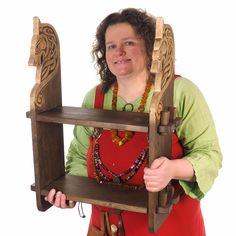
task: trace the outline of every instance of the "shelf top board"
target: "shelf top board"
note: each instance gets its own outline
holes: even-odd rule
[[[110,129],[110,128],[122,130],[127,130],[139,132],[148,132],[149,118],[149,113],[129,112],[117,111],[97,109],[89,109],[85,108],[75,107],[61,106],[63,107],[58,107],[51,110],[36,114],[36,119],[37,121],[53,123],[60,123],[80,125],[86,126],[93,127],[105,128]],[[30,112],[27,112],[27,117],[32,118]]]

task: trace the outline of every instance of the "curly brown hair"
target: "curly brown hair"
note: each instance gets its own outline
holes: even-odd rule
[[[126,23],[130,24],[133,28],[137,35],[144,39],[147,55],[149,59],[147,65],[149,70],[151,66],[152,57],[152,53],[155,36],[155,17],[152,16],[145,11],[141,9],[130,8],[126,8],[118,12],[114,12],[109,15],[101,22],[97,28],[96,37],[95,44],[94,42],[92,53],[93,58],[95,61],[95,65],[99,73],[102,84],[102,90],[105,94],[116,80],[115,74],[112,74],[108,67],[106,60],[105,34],[108,27],[115,24],[120,23]]]

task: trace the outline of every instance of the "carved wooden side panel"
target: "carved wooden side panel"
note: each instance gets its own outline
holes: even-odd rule
[[[168,125],[171,119],[175,117],[169,117],[170,113],[172,114],[171,110],[173,106],[173,90],[174,68],[174,39],[172,30],[170,26],[165,24],[162,18],[158,16],[156,24],[156,36],[153,53],[153,61],[151,69],[151,73],[155,73],[155,83],[154,94],[151,103],[149,118],[149,167],[155,159],[161,156],[165,156],[171,159],[172,151],[172,132],[164,134],[157,131],[160,125]],[[168,215],[171,208],[171,200],[168,192],[171,186],[158,193],[149,193],[148,209],[149,225],[149,230],[152,232],[156,232]]]
[[[38,17],[34,17],[34,33],[32,38],[29,62],[29,65],[36,66],[36,82],[31,92],[30,101],[30,111],[32,131],[35,180],[35,184],[37,204],[38,209],[44,211],[50,207],[49,203],[44,201],[43,197],[41,195],[41,190],[51,182],[64,174],[64,155],[63,132],[63,126],[60,124],[53,124],[38,122],[37,119],[37,114],[38,114],[56,107],[62,105],[61,84],[60,61],[59,41],[56,32],[52,26],[48,24],[42,24]]]

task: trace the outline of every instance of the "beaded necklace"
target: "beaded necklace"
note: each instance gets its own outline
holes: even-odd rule
[[[98,140],[99,139],[101,130],[96,128],[95,128],[93,136],[95,140],[93,150],[92,166],[95,178],[96,178],[97,182],[102,183],[110,184],[120,186],[122,186],[120,185],[134,189],[139,189],[144,187],[144,184],[138,186],[134,185],[130,185],[126,183],[130,180],[131,180],[138,171],[145,161],[146,161],[148,153],[148,149],[144,149],[129,168],[123,172],[118,174],[112,171],[104,164],[102,160],[101,160],[99,147]]]
[[[124,137],[123,138],[118,135],[118,130],[113,130],[115,129],[111,130],[112,141],[118,145],[119,146],[121,146],[131,139],[133,137],[134,133],[133,131],[125,131]],[[138,108],[138,112],[142,112],[144,111],[148,95],[150,91],[151,87],[151,83],[148,81],[147,81],[144,93],[143,93],[140,104]],[[118,89],[118,85],[117,80],[114,84],[113,90],[112,105],[112,110],[116,111],[117,109],[117,101]],[[130,103],[128,103],[132,108],[133,110],[133,105]],[[125,111],[125,108],[122,110]],[[127,103],[125,106],[126,107]]]

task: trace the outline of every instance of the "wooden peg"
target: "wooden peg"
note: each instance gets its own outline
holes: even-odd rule
[[[161,111],[161,122],[160,120],[161,125],[165,125],[164,126],[169,124],[170,116],[170,111],[166,110],[168,111]]]
[[[165,189],[159,192],[159,206],[164,207],[167,205],[168,195]]]
[[[168,109],[170,113],[170,121],[172,121],[176,119],[176,108],[174,107],[169,107]]]

